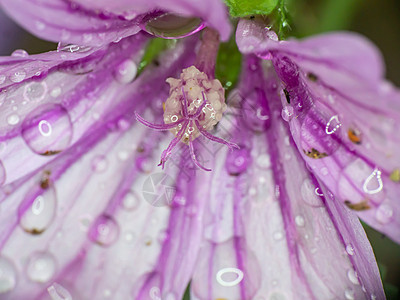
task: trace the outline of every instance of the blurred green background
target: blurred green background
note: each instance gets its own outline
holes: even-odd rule
[[[400,85],[400,0],[287,0],[287,8],[291,19],[289,36],[302,37],[323,32],[337,30],[351,30],[361,33],[373,41],[381,50],[385,58],[387,71],[387,78],[398,86]],[[365,226],[369,238],[372,244],[382,275],[388,299],[400,299],[400,247],[384,236],[369,227]],[[10,55],[14,49],[24,49],[33,54],[56,49],[56,44],[43,41],[36,38],[17,26],[0,11],[0,55]]]

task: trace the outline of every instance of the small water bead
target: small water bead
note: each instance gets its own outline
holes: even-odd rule
[[[307,178],[303,181],[300,192],[301,190],[302,199],[304,202],[311,206],[316,207],[322,206],[322,202],[320,197],[321,196],[316,194],[316,190],[320,188],[315,188],[314,184],[312,183],[311,179]]]
[[[108,167],[108,162],[107,158],[103,155],[96,155],[92,161],[92,170],[98,173],[101,173],[106,171]]]
[[[348,300],[352,300],[356,299],[354,297],[354,291],[350,289],[346,289],[344,295],[345,295],[345,299]]]
[[[347,275],[349,280],[355,285],[359,285],[358,275],[357,275],[356,271],[352,268],[348,270]]]
[[[111,245],[116,242],[119,236],[120,231],[119,226],[115,220],[111,216],[105,215],[100,215],[94,222],[89,232],[89,238],[94,242],[102,246],[107,247]]]
[[[92,48],[87,46],[81,46],[73,44],[69,44],[59,43],[57,49],[58,52],[62,52],[77,53],[84,53],[89,51],[93,49]]]
[[[377,208],[375,216],[376,220],[382,224],[387,224],[392,221],[394,213],[393,209],[390,205],[386,204],[382,204]]]
[[[172,292],[168,292],[163,298],[163,300],[176,300],[178,299],[176,295]]]
[[[349,245],[346,245],[346,252],[349,254],[347,255],[353,256],[355,253],[355,251],[352,245],[351,244],[347,244]]]
[[[256,163],[260,168],[264,169],[268,169],[271,165],[270,156],[266,154],[262,154],[256,157]]]
[[[47,288],[47,290],[52,300],[71,300],[73,299],[72,296],[66,288],[55,282],[51,286]]]
[[[326,125],[325,132],[330,135],[331,134],[335,133],[342,125],[339,120],[338,115],[336,115],[331,117]]]
[[[17,125],[19,123],[20,119],[18,115],[16,114],[11,114],[13,115],[9,115],[7,118],[7,123],[10,125]]]
[[[24,88],[23,96],[26,101],[40,101],[44,99],[47,94],[48,90],[47,83],[44,81],[40,82],[32,82],[26,85]]]
[[[285,106],[282,110],[282,111],[281,115],[283,119],[287,122],[288,122],[293,118],[294,114],[294,110],[292,106]]]
[[[142,29],[151,34],[155,36],[165,38],[169,38],[173,39],[188,36],[194,33],[199,31],[204,28],[204,22],[199,18],[191,17],[187,17],[176,15],[169,13],[165,13],[156,17],[152,17],[145,21],[143,26],[142,24]]]
[[[298,227],[304,227],[305,224],[305,220],[303,216],[299,215],[295,217],[295,222]]]
[[[49,253],[45,252],[36,252],[30,257],[29,262],[27,266],[27,275],[31,281],[44,283],[49,281],[54,275],[56,271],[56,262],[54,256]]]
[[[243,280],[244,276],[244,274],[242,270],[236,268],[230,267],[226,268],[224,268],[218,271],[216,275],[216,279],[219,284],[226,287],[232,287],[237,285]]]
[[[276,241],[282,240],[283,238],[284,237],[282,232],[278,231],[277,231],[273,233],[273,239]]]
[[[35,21],[35,25],[36,29],[41,30],[39,31],[43,31],[46,27],[46,25],[40,21]]]
[[[225,164],[227,170],[229,174],[234,175],[238,175],[246,171],[248,167],[251,163],[251,156],[249,151],[245,148],[240,148],[242,149],[235,150],[231,152],[228,152]]]
[[[329,174],[329,172],[328,168],[324,167],[323,168],[322,167],[320,171],[321,173],[321,174],[325,176]]]
[[[381,171],[377,169],[373,169],[375,170],[368,176],[363,185],[363,191],[369,194],[375,194],[379,192],[383,189],[383,182],[381,176]]]
[[[129,152],[125,150],[122,150],[118,152],[117,155],[118,159],[123,162],[127,160],[129,157]]]
[[[126,194],[124,198],[122,203],[124,208],[129,211],[136,210],[140,205],[142,200],[139,194],[135,191],[132,190],[127,193]]]
[[[18,49],[14,51],[13,51],[11,55],[11,56],[16,57],[27,57],[29,56],[28,52],[22,49]]]
[[[50,225],[54,218],[56,213],[57,200],[55,191],[53,187],[49,187],[46,192],[40,195],[36,196],[31,205],[27,208],[23,205],[21,205],[20,210],[22,214],[20,221],[20,226],[27,232],[33,234],[39,234],[46,230]]]
[[[16,285],[17,281],[17,274],[15,268],[13,264],[8,258],[1,256],[0,257],[0,294],[6,293],[14,289]]]
[[[33,152],[43,155],[49,155],[56,154],[66,149],[70,144],[73,132],[71,119],[67,111],[61,105],[47,105],[47,104],[38,108],[27,116],[23,122],[22,127],[22,136],[25,142]]]
[[[116,69],[114,73],[115,79],[119,82],[125,84],[132,82],[136,76],[137,72],[138,69],[136,64],[130,59],[126,59],[116,67]]]
[[[15,83],[18,83],[23,81],[26,77],[26,72],[24,70],[21,70],[17,71],[10,76],[10,80]]]

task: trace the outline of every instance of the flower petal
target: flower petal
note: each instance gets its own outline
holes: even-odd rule
[[[400,157],[399,153],[400,139],[397,133],[400,128],[400,91],[382,79],[383,67],[381,55],[371,43],[355,34],[330,34],[299,41],[278,42],[265,38],[254,51],[260,56],[273,60],[277,73],[283,82],[281,96],[283,105],[282,116],[290,123],[291,131],[297,146],[311,169],[338,198],[357,211],[360,217],[373,227],[386,234],[394,240],[400,243],[400,220],[396,217],[400,212],[400,206],[396,200],[400,195]],[[245,24],[251,28],[257,28],[255,23]]]
[[[140,29],[140,23],[143,17],[138,16],[161,9],[169,12],[202,18],[208,25],[214,27],[220,31],[221,37],[225,40],[229,38],[230,26],[225,8],[222,2],[218,1],[197,2],[193,3],[189,1],[170,1],[161,3],[156,1],[129,1],[114,1],[112,5],[108,0],[106,4],[100,1],[88,1],[36,0],[32,1],[22,0],[1,0],[0,2],[6,12],[25,28],[39,37],[57,42],[71,43],[88,46],[101,46],[137,33]]]
[[[380,277],[373,253],[366,236],[355,214],[336,201],[326,189],[316,181],[312,174],[307,170],[289,136],[289,130],[280,117],[281,108],[277,94],[277,81],[269,76],[266,82],[260,81],[261,65],[254,58],[247,61],[246,69],[240,89],[241,101],[251,102],[255,115],[264,101],[268,101],[271,119],[267,130],[264,135],[257,134],[245,124],[239,118],[232,134],[232,138],[246,136],[250,137],[247,146],[251,151],[251,159],[242,173],[233,176],[229,173],[231,160],[226,159],[227,165],[214,169],[214,181],[219,180],[208,193],[210,200],[208,212],[204,221],[214,229],[209,233],[205,227],[205,244],[200,252],[199,261],[191,285],[193,299],[217,298],[242,299],[257,299],[257,297],[270,297],[292,299],[325,299],[336,298],[357,299],[384,298]],[[255,87],[263,89],[267,98],[252,98],[251,92]],[[217,156],[216,161],[224,161]],[[225,155],[220,153],[221,158]]]
[[[100,85],[101,90],[111,98],[105,99],[97,98],[104,110],[101,119],[93,122],[83,119],[83,132],[74,144],[49,162],[39,164],[36,170],[2,187],[2,206],[8,213],[0,218],[1,273],[6,275],[5,281],[8,285],[1,289],[0,293],[7,293],[7,299],[42,298],[104,299],[111,296],[116,299],[126,299],[140,293],[148,275],[165,267],[156,263],[163,250],[170,212],[167,202],[164,207],[157,207],[153,201],[153,179],[159,177],[160,172],[154,170],[159,158],[160,145],[167,144],[170,137],[164,133],[147,130],[139,123],[132,124],[135,110],[144,113],[145,108],[156,111],[155,116],[162,118],[162,99],[167,97],[167,91],[162,84],[153,85],[169,76],[173,76],[188,64],[193,62],[195,42],[189,40],[185,43],[180,43],[174,52],[179,55],[167,53],[161,58],[159,67],[144,71],[134,83],[115,86]],[[95,79],[100,79],[101,70],[110,72],[101,65],[105,62],[108,68],[113,66],[113,62],[124,61],[124,51],[119,52],[115,44],[107,60],[101,61],[92,73]],[[173,166],[168,172],[170,187],[174,186],[174,178],[179,169]],[[187,282],[176,282],[172,290],[183,291]],[[130,53],[135,53],[134,49],[123,46]],[[143,299],[148,299],[152,294],[146,294]],[[77,101],[79,107],[85,101]],[[151,289],[150,293],[155,293],[158,289]],[[113,89],[115,94],[111,93],[106,89]],[[84,107],[78,110],[85,114]],[[105,105],[115,101],[115,105]],[[94,89],[100,86],[91,84]],[[75,89],[77,95],[81,90]]]

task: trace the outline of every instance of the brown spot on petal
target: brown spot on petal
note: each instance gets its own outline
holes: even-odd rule
[[[356,211],[362,211],[367,210],[371,208],[369,205],[367,200],[364,200],[358,203],[352,203],[348,200],[344,200],[346,201],[344,202],[348,208],[349,208]]]
[[[45,156],[49,156],[57,154],[61,152],[62,151],[56,151],[48,150],[50,151],[45,151],[45,152],[40,154],[40,155]]]
[[[45,229],[39,229],[41,230],[34,228],[33,228],[29,230],[24,228],[24,231],[30,234],[35,235],[39,235],[44,232]]]
[[[47,170],[45,170],[43,175],[41,179],[40,178],[40,183],[39,183],[41,188],[44,189],[48,189],[50,185],[50,178],[51,172]]]
[[[289,92],[285,89],[283,89],[283,91],[284,93],[288,104],[290,104],[290,96]]]
[[[312,148],[311,151],[309,151],[303,150],[304,153],[309,157],[314,159],[318,159],[323,158],[328,156],[328,154],[323,152],[323,153],[320,152],[314,148]]]
[[[310,72],[311,73],[307,73],[307,76],[310,81],[315,82],[319,79],[318,78],[315,74]]]
[[[390,177],[390,178],[392,181],[397,183],[400,182],[400,169],[395,169],[395,170],[391,172]]]
[[[361,144],[361,133],[360,131],[356,129],[351,129],[351,127],[348,131],[348,136],[351,142],[353,142],[355,144]]]

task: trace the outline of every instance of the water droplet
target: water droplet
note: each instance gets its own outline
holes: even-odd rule
[[[45,29],[46,25],[40,21],[35,21],[35,25],[37,29],[41,31]]]
[[[118,159],[123,162],[127,160],[129,157],[129,152],[125,150],[122,150],[118,152],[117,155]]]
[[[68,290],[59,284],[58,283],[53,283],[49,288],[48,286],[47,290],[52,300],[71,300],[73,299],[71,295]]]
[[[273,233],[273,239],[277,241],[284,239],[283,238],[283,236],[282,232],[278,231],[277,231]]]
[[[124,208],[129,211],[135,210],[136,209],[140,206],[141,200],[141,198],[135,191],[131,190],[126,194],[122,203]]]
[[[321,167],[321,171],[320,169],[322,175],[326,176],[327,174],[328,176],[329,172],[328,168],[324,167],[322,169]]]
[[[231,267],[227,268],[224,268],[218,271],[216,275],[216,279],[219,284],[226,287],[232,287],[237,285],[243,280],[244,274],[240,269],[239,269]]]
[[[131,60],[129,58],[118,65],[114,73],[114,75],[117,81],[121,83],[126,84],[132,82],[136,76],[137,72],[137,65]]]
[[[29,55],[25,50],[21,49],[16,49],[18,50],[13,51],[11,55],[11,56],[16,57],[28,57]]]
[[[160,287],[152,287],[149,292],[149,295],[152,300],[161,300],[160,294],[161,296],[161,292],[159,288]]]
[[[339,120],[338,115],[334,115],[336,116],[332,116],[328,122],[325,129],[326,134],[330,134],[328,135],[335,133],[342,125]]]
[[[266,154],[262,154],[257,157],[256,162],[259,167],[263,169],[268,169],[271,165],[270,156]]]
[[[16,114],[11,114],[13,115],[9,115],[7,118],[7,123],[10,125],[17,125],[19,123],[20,119],[18,115]]]
[[[119,231],[120,233],[119,227],[117,223],[111,216],[105,215],[101,215],[96,219],[91,228],[89,232],[89,238],[94,242],[102,246],[107,247],[111,245],[116,242],[119,236]]]
[[[17,281],[17,277],[15,268],[11,261],[8,259],[2,256],[0,256],[0,294],[2,294],[10,291],[14,289],[16,285]]]
[[[353,284],[358,285],[359,285],[358,275],[357,275],[356,271],[352,268],[348,270],[347,274],[348,278]]]
[[[381,171],[377,169],[374,169],[374,171],[368,177],[365,181],[363,185],[363,191],[369,194],[375,194],[379,192],[383,189],[383,182],[381,178]]]
[[[26,72],[24,70],[20,70],[18,71],[17,71],[13,74],[10,76],[10,80],[15,83],[18,83],[23,81],[26,77]]]
[[[56,262],[54,257],[50,253],[44,252],[36,252],[30,257],[29,262],[27,268],[27,274],[30,280],[36,282],[40,282],[44,283],[49,281],[54,275],[56,271]]]
[[[168,13],[164,13],[156,17],[149,18],[143,22],[142,29],[151,34],[158,37],[167,38],[174,38],[172,39],[188,36],[197,32],[204,28],[204,24],[201,19],[194,17],[188,17],[180,16]]]
[[[345,299],[348,300],[352,300],[356,299],[354,297],[354,291],[350,289],[346,289],[345,292]]]
[[[37,195],[33,201],[30,199],[24,203],[20,207],[20,211],[22,215],[20,219],[20,226],[27,232],[33,234],[40,234],[49,227],[55,216],[57,202],[56,195],[55,191],[53,187],[49,187],[43,194]],[[27,208],[26,205],[30,205]]]
[[[57,50],[59,52],[79,53],[83,53],[92,50],[92,48],[87,46],[80,46],[73,44],[65,44],[60,42],[58,45]]]
[[[394,214],[393,210],[391,206],[387,204],[382,204],[377,208],[375,216],[378,221],[383,224],[386,224],[390,222],[393,218],[393,214]]]
[[[171,292],[168,292],[163,298],[163,300],[176,300],[177,298],[175,294]]]
[[[105,172],[108,166],[108,162],[106,157],[102,155],[95,156],[92,162],[92,170],[96,172],[100,173]]]
[[[346,245],[346,251],[350,256],[351,254],[351,256],[355,254],[355,251],[352,245],[351,244],[347,244],[349,245]]]
[[[299,215],[295,217],[295,221],[296,225],[300,227],[304,227],[305,223],[304,217],[300,215]]]
[[[22,125],[22,137],[31,150],[42,155],[49,155],[56,154],[66,149],[70,144],[73,132],[72,125],[68,112],[61,105],[43,105],[27,116]]]
[[[309,205],[314,207],[318,207],[322,206],[322,202],[320,196],[316,194],[316,189],[314,185],[311,180],[311,179],[308,178],[303,181],[301,188],[301,193],[303,201]]]
[[[376,300],[377,298],[378,297],[374,294],[371,294],[370,297],[371,300]]]
[[[235,150],[228,153],[227,156],[225,164],[227,170],[229,174],[234,175],[238,175],[246,171],[251,162],[251,158],[250,153],[246,148],[240,148],[242,149]]]
[[[32,82],[26,85],[25,84],[23,96],[26,101],[40,101],[44,99],[47,94],[48,90],[47,83],[44,81],[40,82]]]
[[[294,114],[294,110],[292,106],[285,106],[282,110],[282,111],[281,115],[283,119],[287,122],[288,122],[293,118]]]

